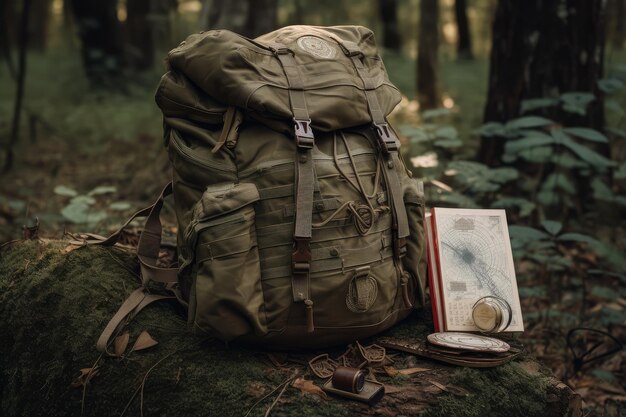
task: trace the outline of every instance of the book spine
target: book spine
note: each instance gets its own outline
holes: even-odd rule
[[[440,320],[439,318],[441,314],[439,306],[439,293],[436,275],[436,260],[434,254],[432,226],[431,223],[431,216],[427,216],[424,223],[426,230],[426,238],[428,261],[428,276],[430,292],[430,298],[433,321],[435,331],[439,333],[441,326]]]
[[[448,327],[446,309],[445,294],[442,279],[441,259],[440,258],[441,249],[439,243],[439,238],[437,230],[436,215],[436,209],[433,207],[431,218],[432,240],[434,244],[433,246],[435,259],[434,263],[437,269],[436,272],[437,279],[436,280],[436,284],[438,287],[439,298],[438,302],[441,322],[438,331],[447,331]]]

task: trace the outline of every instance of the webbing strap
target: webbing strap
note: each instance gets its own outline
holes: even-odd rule
[[[310,298],[310,270],[312,257],[310,247],[310,242],[312,234],[312,217],[314,193],[314,168],[312,154],[312,149],[314,145],[314,136],[310,125],[311,121],[306,104],[303,81],[292,51],[280,44],[275,43],[271,45],[284,70],[289,86],[288,92],[292,111],[297,149],[296,173],[295,212],[294,243],[294,251],[292,255],[292,290],[293,300],[297,302],[304,302],[307,307],[307,322],[309,331],[313,331],[312,314],[312,302]]]
[[[357,73],[363,82],[366,99],[373,126],[381,151],[384,155],[387,162],[383,168],[384,176],[388,185],[391,196],[391,205],[394,212],[394,226],[396,233],[395,251],[398,258],[404,256],[406,249],[406,238],[409,234],[408,220],[403,200],[402,187],[397,172],[393,166],[397,162],[399,146],[395,134],[389,126],[381,109],[376,93],[376,81],[367,74],[367,70],[362,61],[363,54],[356,43],[342,40],[335,38],[335,40],[347,56],[351,58]]]
[[[111,338],[126,320],[130,320],[140,312],[144,308],[155,301],[173,299],[177,298],[173,296],[166,296],[146,293],[146,289],[142,286],[131,293],[108,323],[99,338],[96,344],[97,350],[111,356],[118,356],[115,352],[109,351],[108,346]]]
[[[182,300],[176,288],[178,268],[163,268],[156,266],[160,250],[162,231],[160,217],[160,212],[163,206],[164,198],[172,193],[172,184],[170,181],[165,187],[154,204],[137,212],[128,219],[117,231],[107,238],[95,235],[88,235],[87,244],[91,245],[114,246],[119,240],[123,231],[136,217],[148,217],[138,243],[137,254],[140,263],[142,286],[134,291],[124,302],[112,319],[108,323],[98,340],[96,346],[99,351],[114,356],[107,348],[111,338],[124,321],[133,317],[146,306],[155,301],[167,299],[175,299]],[[146,293],[146,286],[150,281],[166,284],[166,289],[172,292],[176,296],[167,296]]]
[[[346,56],[350,58],[358,75],[362,80],[367,103],[372,122],[372,127],[376,134],[380,148],[384,154],[398,150],[398,142],[395,134],[386,121],[385,116],[380,106],[376,92],[376,83],[375,79],[369,76],[365,67],[361,59],[364,55],[356,43],[335,38],[335,40],[340,46]]]
[[[147,217],[144,230],[141,234],[138,244],[137,253],[140,263],[142,283],[145,285],[150,280],[161,283],[172,284],[177,282],[177,276],[178,268],[161,268],[156,266],[160,250],[162,229],[159,215],[163,205],[164,198],[172,193],[172,183],[170,182],[165,187],[156,201],[152,205],[140,210],[134,214],[115,232],[107,238],[92,234],[87,234],[86,244],[91,245],[113,246],[118,242],[124,230],[135,218],[142,217]]]

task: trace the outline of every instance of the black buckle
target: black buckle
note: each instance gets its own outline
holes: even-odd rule
[[[314,145],[314,137],[313,132],[310,125],[311,121],[310,119],[306,120],[301,120],[294,118],[294,129],[295,133],[296,143],[299,149],[312,149]]]
[[[386,122],[378,124],[373,122],[372,126],[377,136],[381,150],[386,155],[392,152],[398,151],[398,146],[397,141],[395,135],[389,127],[389,126]]]

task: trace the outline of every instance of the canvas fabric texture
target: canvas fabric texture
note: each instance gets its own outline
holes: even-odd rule
[[[226,340],[279,349],[326,347],[368,337],[392,326],[424,302],[425,280],[424,198],[422,185],[412,178],[399,153],[399,140],[385,119],[402,97],[390,82],[370,30],[356,26],[328,27],[290,26],[251,40],[225,30],[211,31],[190,36],[167,56],[169,71],[163,76],[155,97],[164,117],[164,140],[173,168],[173,190],[178,226],[178,296],[187,304],[189,322],[196,330]]]

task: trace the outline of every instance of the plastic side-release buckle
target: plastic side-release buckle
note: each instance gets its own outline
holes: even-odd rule
[[[384,154],[389,154],[390,152],[394,152],[398,151],[398,147],[397,140],[395,135],[387,123],[373,123],[372,126],[377,136],[380,148]]]
[[[303,120],[294,118],[294,129],[295,133],[296,143],[299,149],[306,149],[304,150],[312,149],[314,145],[314,135],[311,126],[311,119]]]

